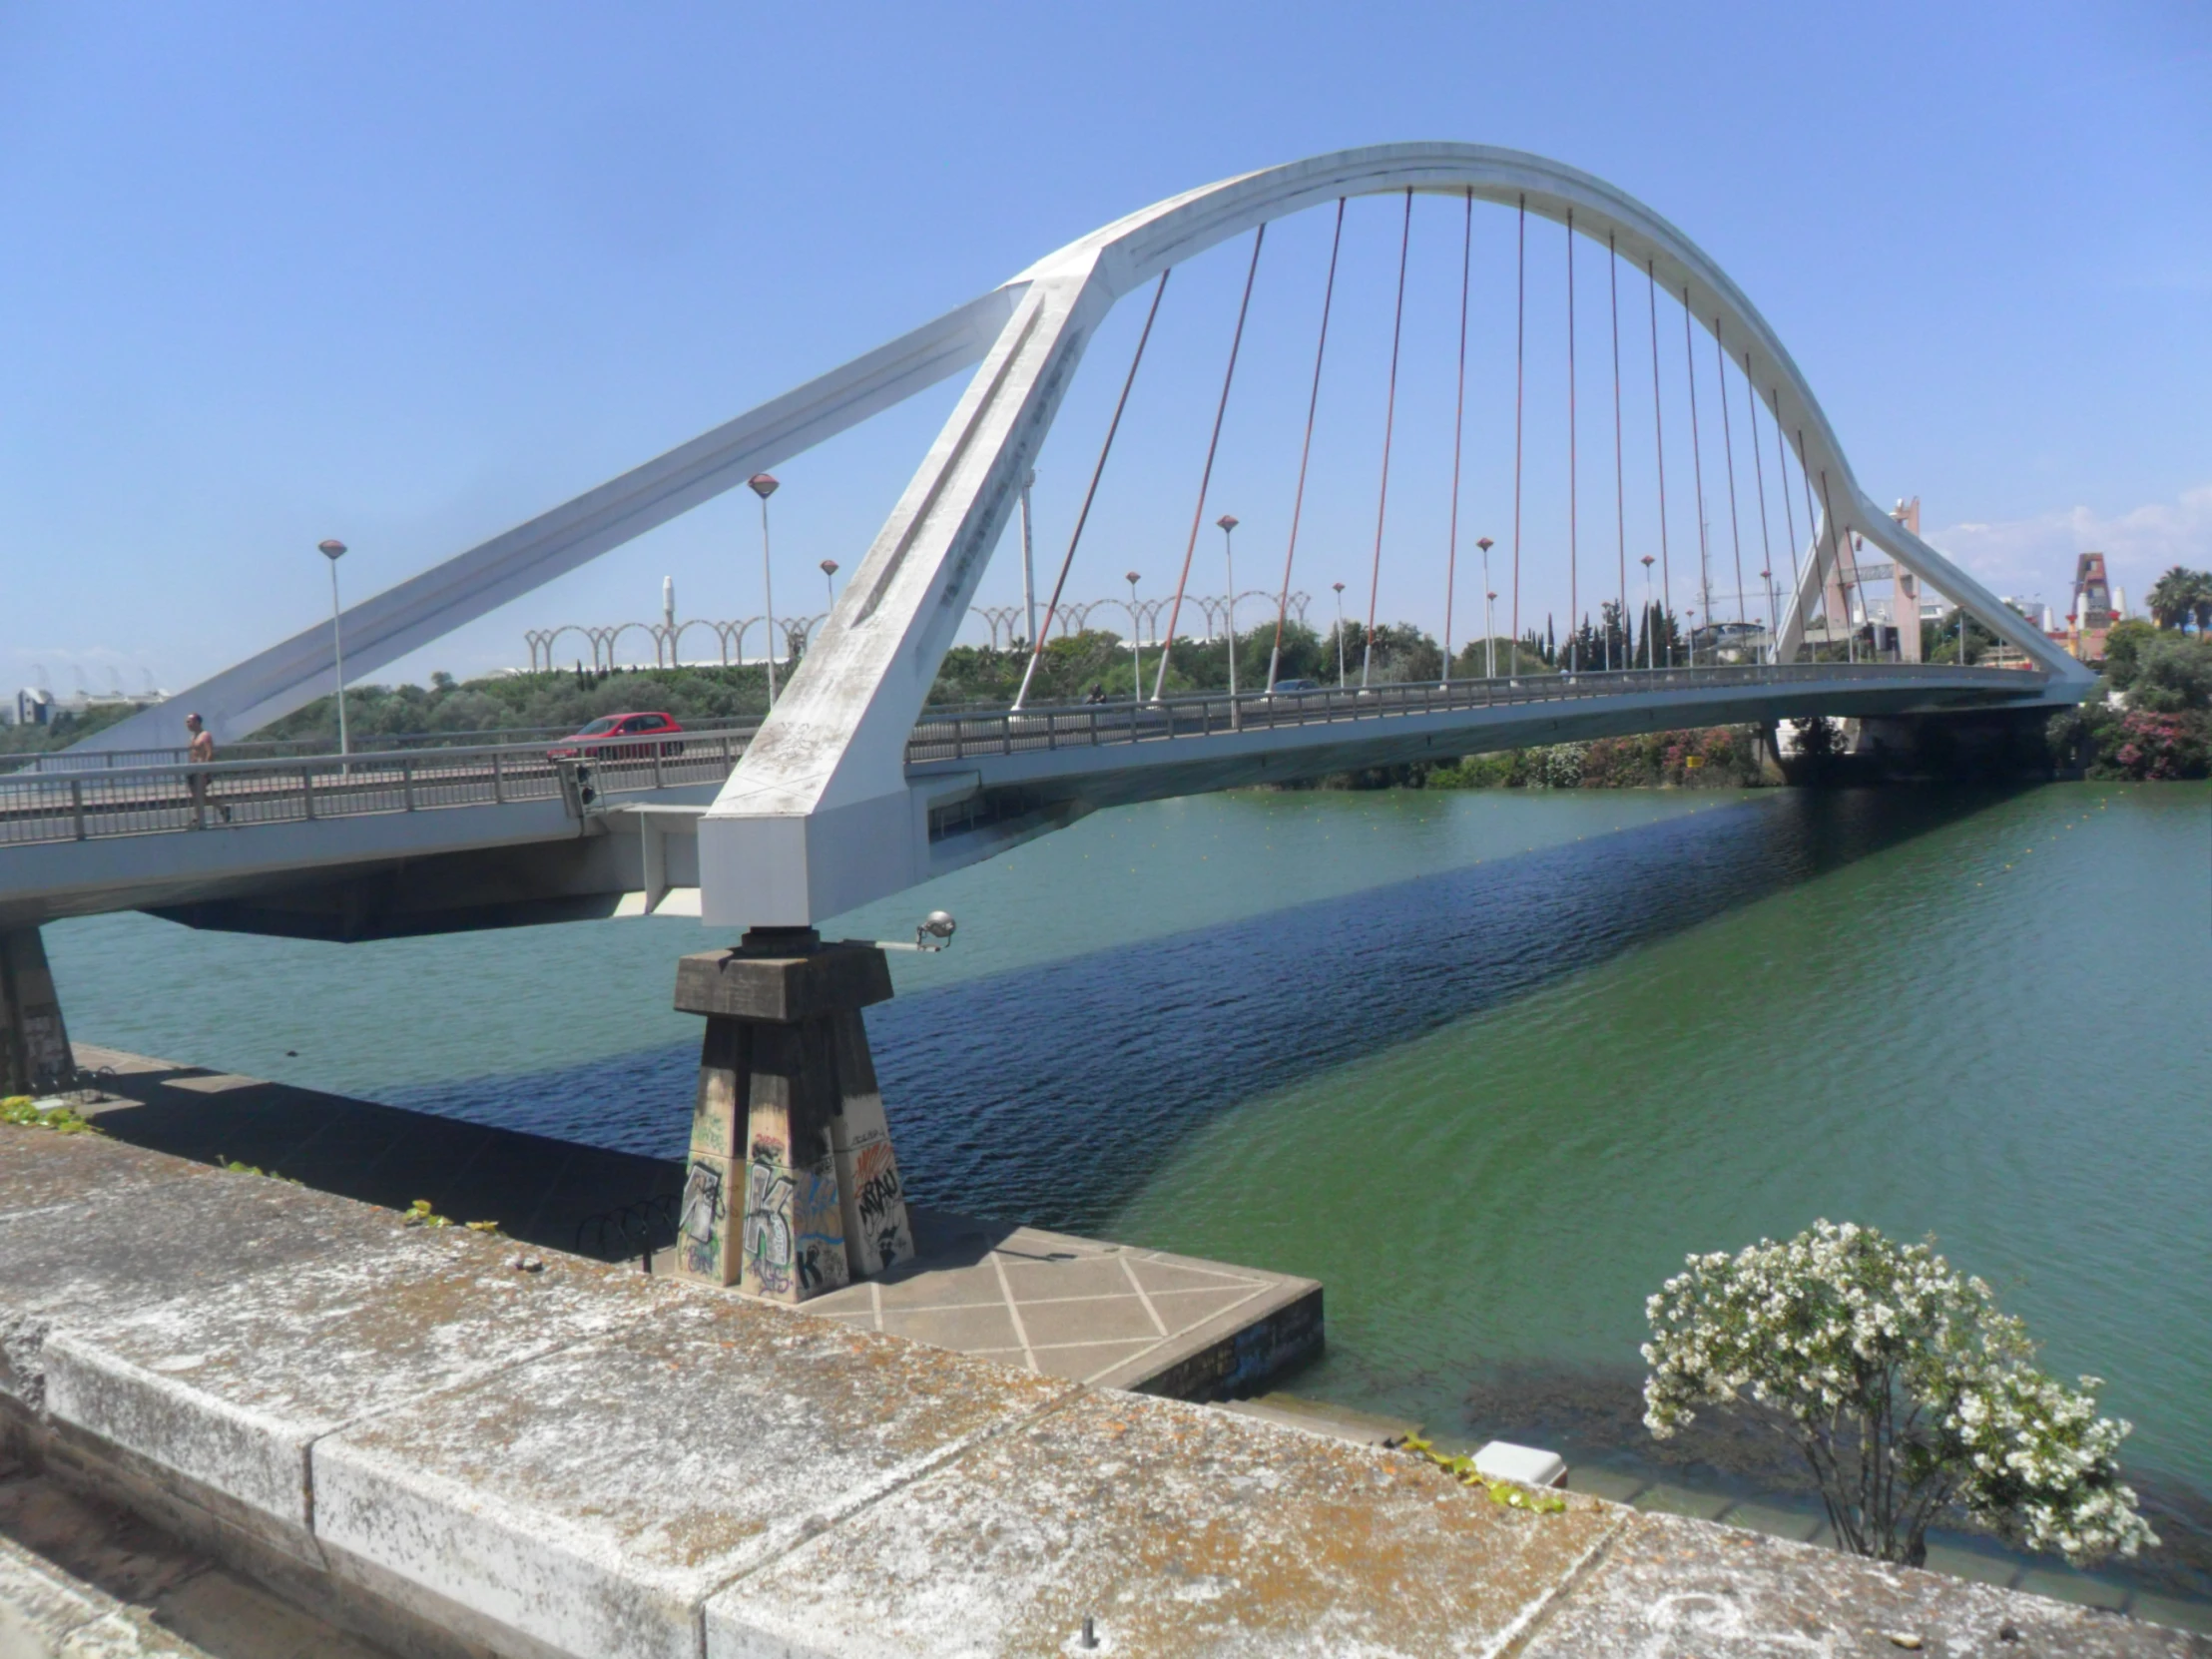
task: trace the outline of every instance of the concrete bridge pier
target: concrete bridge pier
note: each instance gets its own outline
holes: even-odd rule
[[[43,1092],[66,1085],[74,1073],[74,1063],[58,996],[37,926],[0,930],[0,1096]]]
[[[825,1294],[913,1257],[912,1234],[860,1010],[893,994],[884,952],[865,942],[824,943],[812,928],[755,928],[732,950],[686,956],[679,964],[675,1006],[707,1017],[675,1259],[680,1276],[795,1304]]]

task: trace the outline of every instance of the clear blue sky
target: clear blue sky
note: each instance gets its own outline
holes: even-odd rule
[[[180,686],[316,619],[328,600],[316,539],[342,535],[352,596],[395,582],[993,284],[1060,243],[1161,196],[1247,169],[1363,142],[1444,137],[1522,147],[1572,162],[1642,197],[1716,256],[1782,333],[1877,496],[1921,494],[1931,537],[2005,590],[2063,599],[2075,551],[2101,546],[2134,598],[2166,563],[2212,564],[2212,19],[2199,0],[2000,6],[1008,6],[114,5],[7,0],[0,33],[0,681]],[[1164,587],[1181,552],[1243,253],[1227,250],[1170,300],[1143,435],[1133,438],[1073,587],[1102,595],[1130,563]],[[379,676],[517,663],[525,626],[652,616],[669,573],[687,616],[759,609],[752,503],[725,497]],[[1366,580],[1394,247],[1390,207],[1367,202],[1351,215],[1341,379],[1331,389],[1303,585]],[[1271,242],[1255,310],[1250,398],[1232,410],[1219,503],[1243,516],[1254,587],[1276,560],[1327,224],[1309,218]],[[1436,626],[1456,252],[1443,203],[1416,215],[1399,477],[1380,609]],[[853,565],[947,405],[947,391],[789,464],[779,502],[779,598],[813,599],[824,555]],[[1056,550],[1133,322],[1127,305],[1098,345],[1042,469],[1040,541]],[[1465,536],[1497,529],[1502,405],[1478,321]],[[1477,218],[1478,295],[1510,293],[1509,220]],[[1556,330],[1558,232],[1531,254],[1532,330]],[[1529,415],[1560,448],[1556,374]],[[1583,532],[1611,539],[1609,477]],[[1002,556],[985,581],[995,598],[1019,582]],[[1551,504],[1530,567],[1560,539]],[[1531,574],[1530,607],[1564,600]]]

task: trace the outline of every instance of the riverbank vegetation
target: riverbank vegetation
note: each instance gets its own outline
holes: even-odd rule
[[[2023,1323],[1999,1312],[1988,1285],[1957,1274],[1927,1245],[1902,1246],[1870,1228],[1821,1222],[1789,1241],[1688,1257],[1685,1269],[1648,1300],[1646,1425],[1664,1439],[1709,1407],[1742,1418],[1796,1445],[1814,1475],[1839,1547],[1884,1561],[1922,1566],[1931,1525],[1949,1517],[2029,1550],[2057,1552],[2078,1567],[2159,1543],[2120,1476],[2116,1452],[2131,1425],[2097,1414],[2092,1376],[2070,1387],[2039,1370]]]
[[[2046,731],[2054,765],[2096,780],[2171,781],[2212,778],[2212,637],[2130,620],[2114,626],[2106,640],[2105,677],[2082,705],[2053,716]]]

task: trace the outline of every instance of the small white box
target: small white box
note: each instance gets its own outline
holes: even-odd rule
[[[1509,1480],[1533,1487],[1565,1487],[1568,1469],[1562,1457],[1551,1451],[1492,1440],[1480,1447],[1474,1455],[1475,1468],[1484,1478]]]

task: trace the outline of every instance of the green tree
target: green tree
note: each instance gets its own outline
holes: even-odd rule
[[[2159,629],[2178,629],[2194,618],[2202,632],[2212,620],[2212,573],[2191,570],[2178,564],[2165,571],[2151,586],[2145,602]]]

